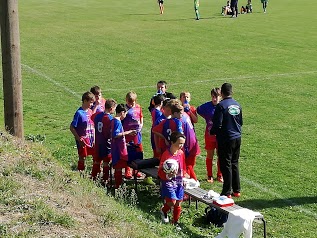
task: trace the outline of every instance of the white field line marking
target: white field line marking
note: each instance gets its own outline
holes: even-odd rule
[[[302,208],[302,205],[300,205],[294,202],[290,199],[286,199],[282,196],[280,194],[276,193],[260,184],[246,178],[247,177],[240,176],[240,179],[250,185],[256,188],[261,191],[271,195],[272,196],[282,200],[283,201],[288,205],[292,207],[302,213],[304,213],[310,216],[313,216],[316,220],[317,218],[317,214],[308,209]],[[201,158],[201,159],[205,159],[205,156],[201,155],[197,156]]]
[[[307,209],[303,208],[302,209],[302,205],[297,204],[290,199],[286,199],[281,196],[280,194],[276,193],[265,187],[260,184],[257,183],[244,177],[241,177],[241,181],[242,180],[248,184],[266,193],[276,197],[280,199],[286,203],[288,205],[294,208],[300,212],[304,213],[310,216],[313,216],[316,220],[317,218],[317,214]]]
[[[45,74],[27,65],[23,64],[20,64],[30,72],[34,74],[36,74],[42,77],[48,81],[52,83],[56,86],[57,86],[67,92],[68,92],[78,98],[81,98],[81,96],[77,93],[68,88],[60,83],[54,80]]]
[[[168,83],[168,86],[173,86],[200,83],[204,83],[218,81],[238,80],[245,79],[270,79],[276,77],[294,77],[299,75],[316,74],[317,72],[317,71],[305,71],[307,72],[280,73],[268,75],[258,75],[240,76],[234,77],[218,78],[202,80],[192,81],[185,81],[177,83]],[[131,87],[131,89],[136,89],[153,88],[155,91],[156,89],[155,85],[149,86],[150,85],[145,85],[143,86]],[[105,88],[107,89],[103,89],[103,91],[126,91],[126,88]]]
[[[317,214],[307,209],[305,209],[301,208],[301,206],[288,199],[284,199],[280,194],[276,193],[265,187],[255,182],[244,177],[241,177],[241,179],[250,185],[260,190],[278,198],[282,200],[299,211],[314,217],[317,219]],[[77,97],[81,98],[79,94],[64,86],[63,85],[37,70],[27,65],[22,64],[23,68],[24,67],[31,72],[38,75],[42,77],[48,81],[70,93],[76,97]],[[313,74],[317,73],[317,71],[310,71],[308,72],[288,73],[263,76],[247,76],[231,78],[213,79],[214,80],[220,80],[241,79],[261,78],[270,78],[278,76],[290,76],[304,74]],[[213,81],[211,80],[201,80],[199,81],[192,81],[189,83],[201,83]],[[149,88],[153,86],[143,86],[141,87],[134,87],[137,88]],[[143,128],[143,133],[144,131],[148,132],[149,130],[147,127]],[[174,84],[168,84],[171,85],[178,85],[182,83],[176,83]],[[107,89],[107,91],[111,90],[115,90],[113,89]],[[186,83],[187,82],[183,82],[182,84]],[[200,155],[199,157],[204,157]]]

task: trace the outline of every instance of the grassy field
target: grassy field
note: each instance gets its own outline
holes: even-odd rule
[[[303,6],[317,7],[316,3],[306,0],[299,1],[291,0],[270,1],[265,15],[262,11],[260,1],[253,1],[253,14],[240,15],[237,19],[220,16],[221,8],[226,1],[200,1],[201,21],[194,21],[193,1],[165,0],[165,15],[160,15],[156,1],[70,0],[28,0],[19,2],[24,108],[25,135],[41,135],[46,137],[44,144],[64,167],[73,168],[76,161],[76,148],[68,126],[75,111],[79,107],[81,94],[97,83],[102,89],[104,97],[113,97],[119,102],[124,102],[125,94],[132,89],[138,94],[138,101],[144,108],[145,126],[143,131],[145,156],[151,157],[149,140],[150,126],[150,116],[147,110],[149,100],[156,90],[157,80],[167,80],[170,91],[177,95],[184,90],[192,93],[192,104],[197,106],[209,100],[210,88],[229,82],[234,86],[234,97],[242,104],[244,115],[243,140],[240,163],[242,180],[242,197],[236,200],[239,205],[259,211],[264,215],[268,223],[268,237],[313,237],[317,228],[317,180],[316,176],[317,158],[316,96],[317,90],[316,48],[317,36],[316,14],[309,13]],[[182,222],[186,228],[179,237],[214,237],[219,230],[202,224],[201,218],[203,206],[197,211],[185,204]],[[157,211],[160,205],[156,190],[154,195],[148,187],[144,187],[139,198],[139,208],[146,218],[153,222],[160,223]],[[217,183],[209,185],[205,182],[204,151],[197,161],[196,169],[203,188],[220,191],[221,185]],[[195,129],[202,148],[204,125],[201,117]],[[0,120],[3,125],[3,113],[1,109]],[[260,237],[260,229],[256,229],[256,236]],[[166,230],[173,229],[167,225]]]

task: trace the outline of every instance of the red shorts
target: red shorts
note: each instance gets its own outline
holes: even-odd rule
[[[93,160],[99,163],[100,162],[102,161],[108,163],[111,161],[111,154],[108,155],[104,157],[101,157],[97,156],[97,155],[93,157]]]
[[[189,156],[185,159],[186,166],[192,165],[190,166],[195,166],[196,162],[196,155],[192,156],[191,155]]]
[[[206,135],[205,133],[205,149],[208,150],[212,150],[217,149],[218,145],[216,140],[216,136],[212,135],[213,136],[209,135]]]
[[[112,167],[115,169],[122,169],[126,167],[127,165],[127,160],[123,160],[121,159],[116,163],[117,164]]]
[[[89,155],[90,155],[94,156],[95,152],[94,154],[95,151],[93,147],[83,146],[85,147],[80,147],[76,148],[78,149],[78,155],[80,158],[87,157]]]

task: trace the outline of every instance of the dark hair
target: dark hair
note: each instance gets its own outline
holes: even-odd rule
[[[95,99],[95,97],[93,93],[88,91],[86,92],[82,95],[82,102],[87,101],[89,101],[93,99],[94,101]]]
[[[106,99],[105,105],[105,109],[109,109],[115,106],[116,106],[117,103],[116,102],[114,99],[110,98],[111,99]]]
[[[127,110],[126,106],[125,105],[121,103],[122,104],[118,104],[116,107],[116,114],[118,114],[122,112],[126,112]]]
[[[225,96],[227,97],[232,95],[232,85],[229,83],[224,83],[221,87],[221,93]]]
[[[186,139],[186,137],[183,133],[176,131],[172,132],[172,133],[170,137],[170,141],[171,143],[175,143],[178,139],[178,138],[182,138]]]
[[[101,92],[101,90],[99,86],[95,85],[96,86],[91,87],[90,92],[91,92],[95,95],[99,95]]]
[[[155,105],[160,105],[163,101],[164,103],[165,98],[166,99],[164,95],[160,94],[156,95],[153,97],[154,106]]]
[[[213,96],[217,96],[215,97],[220,96],[220,88],[216,87],[212,89],[211,90],[211,95]]]
[[[163,80],[161,80],[156,83],[158,84],[162,84],[167,85],[167,82]]]

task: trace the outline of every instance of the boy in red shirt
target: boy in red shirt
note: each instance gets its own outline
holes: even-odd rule
[[[92,118],[94,122],[95,126],[95,153],[92,170],[91,176],[94,181],[98,175],[101,171],[100,167],[103,160],[103,181],[104,183],[108,182],[110,169],[109,168],[109,164],[111,160],[111,121],[114,117],[112,115],[115,111],[117,103],[114,99],[108,99],[104,105],[105,111],[93,115]]]
[[[93,86],[90,90],[95,96],[95,101],[92,106],[91,109],[93,114],[103,112],[105,109],[105,103],[106,101],[102,96],[101,90],[99,86]]]
[[[85,92],[82,96],[82,105],[76,112],[70,125],[70,130],[75,138],[79,158],[78,161],[78,171],[83,172],[85,169],[85,160],[88,155],[94,155],[94,124],[91,119],[92,113],[91,107],[95,101],[95,97],[93,93],[89,92]]]
[[[158,175],[161,180],[161,195],[164,200],[164,204],[161,210],[161,217],[163,223],[169,223],[168,213],[173,206],[173,218],[172,222],[175,226],[179,227],[178,223],[181,213],[181,203],[183,200],[184,194],[183,177],[189,178],[188,174],[186,173],[185,156],[183,150],[182,150],[185,142],[185,138],[184,134],[175,131],[171,134],[170,139],[171,147],[163,153],[161,159],[160,164],[158,170]],[[167,159],[172,159],[177,161],[178,165],[178,170],[168,173],[164,172],[163,165]]]
[[[118,104],[116,108],[116,115],[111,122],[111,135],[112,139],[111,146],[112,164],[115,171],[114,178],[115,176],[115,188],[118,188],[122,183],[122,169],[126,167],[127,165],[128,158],[128,154],[125,136],[127,135],[134,136],[137,134],[137,130],[132,130],[124,131],[121,121],[125,118],[127,113],[127,109],[124,104]]]

